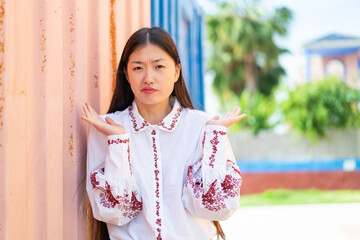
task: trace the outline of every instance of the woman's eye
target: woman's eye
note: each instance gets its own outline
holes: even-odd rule
[[[156,68],[159,69],[164,68],[164,66],[162,65],[157,65]]]
[[[132,70],[141,70],[143,68],[141,67],[136,67]]]

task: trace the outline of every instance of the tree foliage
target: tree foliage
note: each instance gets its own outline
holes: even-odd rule
[[[277,46],[274,40],[274,36],[284,36],[287,32],[287,27],[292,17],[292,13],[289,9],[284,7],[276,9],[271,13],[267,13],[260,8],[257,1],[246,1],[241,7],[237,1],[230,1],[225,3],[219,4],[219,10],[218,14],[207,17],[207,29],[208,39],[210,43],[211,51],[208,63],[208,69],[214,72],[214,80],[213,85],[217,94],[223,102],[226,101],[226,92],[229,91],[239,97],[246,87],[252,94],[257,90],[266,95],[270,94],[273,87],[278,84],[280,76],[284,73],[284,69],[279,65],[278,58],[280,54],[286,52],[286,50]]]
[[[274,114],[278,107],[273,94],[266,96],[258,91],[252,94],[248,90],[244,90],[240,97],[238,98],[237,102],[241,107],[243,112],[247,114],[247,116],[234,126],[233,131],[237,131],[239,129],[243,128],[247,128],[251,130],[255,135],[259,133],[259,131],[272,128],[278,123],[269,121]]]
[[[308,137],[311,141],[315,142],[317,138],[325,136],[327,130],[333,128],[352,128],[360,126],[360,113],[359,108],[360,94],[358,90],[350,87],[344,82],[335,78],[328,78],[321,80],[307,83],[296,87],[293,91],[289,92],[289,98],[282,103],[282,111],[285,117],[286,122],[290,124],[292,128]]]

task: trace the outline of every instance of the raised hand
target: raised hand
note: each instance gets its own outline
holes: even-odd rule
[[[106,117],[104,121],[91,106],[87,101],[83,107],[83,108],[85,115],[80,118],[92,125],[100,131],[106,135],[118,135],[123,134],[125,133],[125,129],[120,125],[115,123],[110,117]]]
[[[216,125],[228,127],[239,121],[245,117],[246,117],[246,114],[243,114],[239,115],[240,113],[241,108],[237,106],[235,107],[234,107],[232,111],[227,113],[222,117],[216,116],[207,122],[207,125]]]

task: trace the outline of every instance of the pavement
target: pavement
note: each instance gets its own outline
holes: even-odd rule
[[[298,205],[265,206],[253,207],[240,207],[228,220],[221,222],[221,224],[228,240],[273,240],[271,239],[281,240],[360,240],[360,203],[347,203],[345,204],[320,204]]]

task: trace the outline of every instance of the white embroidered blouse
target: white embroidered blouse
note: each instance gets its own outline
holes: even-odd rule
[[[226,220],[239,207],[241,176],[226,134],[226,127],[205,124],[211,118],[204,112],[181,107],[176,98],[172,111],[160,122],[156,125],[151,125],[142,118],[137,109],[135,102],[125,110],[102,116],[109,116],[117,123],[125,128],[127,134],[106,136],[91,126],[88,142],[87,165],[87,191],[95,218],[107,223],[110,239],[132,240],[149,239],[210,240],[217,232],[212,220]]]

